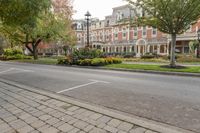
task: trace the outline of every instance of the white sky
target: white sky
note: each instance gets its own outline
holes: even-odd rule
[[[74,4],[72,5],[75,7],[73,7],[76,12],[73,17],[75,19],[82,19],[86,18],[84,16],[87,11],[89,11],[91,13],[92,17],[97,17],[101,19],[104,19],[105,16],[113,14],[112,13],[112,8],[115,7],[127,4],[127,2],[123,0],[74,0]]]

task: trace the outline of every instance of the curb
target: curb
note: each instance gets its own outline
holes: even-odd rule
[[[179,76],[195,77],[200,77],[200,74],[192,73],[176,72],[167,72],[157,71],[145,70],[131,69],[115,68],[98,67],[86,66],[78,66],[74,65],[70,66],[64,65],[54,65],[57,66],[63,66],[67,67],[82,68],[89,69],[104,70],[110,70],[114,71],[129,72],[133,72],[142,73],[155,74],[164,75]]]
[[[146,73],[153,74],[168,75],[180,76],[195,77],[200,77],[200,74],[190,73],[176,72],[169,72],[155,71],[146,70],[142,70],[134,69],[136,70],[127,69],[113,68],[104,68],[105,70],[109,70],[122,71],[131,72]]]
[[[30,87],[16,83],[11,81],[5,80],[0,78],[0,82],[22,89],[29,91],[55,99],[72,104],[73,104],[80,107],[88,109],[92,111],[112,117],[118,119],[131,123],[154,131],[162,133],[196,133],[194,132],[180,128],[162,123],[147,119],[125,113],[118,111],[114,110],[104,107],[92,104],[86,103],[81,102],[76,99],[70,98],[66,96],[55,94],[54,94],[51,92],[44,91],[42,90],[38,90],[35,88]]]
[[[123,72],[133,72],[140,73],[155,74],[164,75],[179,76],[194,77],[200,77],[200,72],[199,74],[195,73],[191,73],[179,72],[171,72],[157,71],[147,70],[131,69],[115,68],[98,67],[88,66],[83,66],[71,65],[73,66],[65,65],[55,65],[41,64],[27,63],[19,62],[15,62],[16,63],[29,64],[40,65],[55,66],[69,67],[80,68],[89,69],[104,70],[120,71]],[[9,63],[13,63],[14,62],[9,62]]]

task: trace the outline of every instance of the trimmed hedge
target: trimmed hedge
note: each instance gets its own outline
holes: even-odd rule
[[[155,53],[145,53],[145,55],[143,55],[142,54],[141,59],[147,59],[158,58],[158,55]]]
[[[33,59],[31,58],[33,57],[24,55],[18,54],[10,56],[0,56],[0,60],[6,61],[9,60],[13,60],[26,59]]]
[[[78,60],[78,62],[74,63],[68,58],[58,59],[58,64],[65,65],[73,65],[88,66],[102,66],[110,64],[118,64],[122,63],[122,60],[119,58],[114,58],[108,57],[110,58],[102,58],[86,59]]]

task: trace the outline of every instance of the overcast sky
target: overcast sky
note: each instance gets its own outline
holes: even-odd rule
[[[92,17],[97,17],[101,19],[104,19],[105,16],[113,14],[112,13],[112,8],[115,7],[127,4],[128,3],[123,0],[74,0],[74,5],[73,3],[74,9],[75,11],[76,9],[76,12],[74,16],[72,17],[75,19],[79,19],[84,18],[84,14],[88,11],[91,13]]]

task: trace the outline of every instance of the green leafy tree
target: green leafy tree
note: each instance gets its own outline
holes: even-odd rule
[[[171,35],[171,51],[170,66],[172,67],[176,67],[175,60],[175,56],[176,40],[177,34],[181,34],[185,32],[189,27],[191,25],[197,22],[197,21],[200,17],[200,0],[127,0],[130,4],[135,6],[138,7],[143,10],[143,12],[147,14],[139,18],[138,22],[147,25],[154,27],[157,27],[160,31]]]
[[[0,1],[0,13],[2,10],[3,16],[1,13],[0,18],[1,23],[0,26],[1,32],[2,32],[7,35],[8,38],[17,42],[19,42],[24,45],[31,52],[35,59],[39,58],[38,57],[37,49],[39,44],[42,42],[47,42],[52,41],[54,42],[58,40],[64,42],[69,42],[73,43],[75,37],[72,35],[74,35],[71,29],[71,22],[70,18],[72,17],[68,17],[66,16],[71,16],[71,13],[67,12],[69,14],[65,14],[67,13],[63,11],[64,10],[69,10],[65,8],[60,12],[55,9],[61,8],[57,5],[58,6],[54,7],[55,0],[54,1],[48,0],[4,0]],[[71,9],[71,6],[68,7]]]
[[[46,10],[49,10],[51,6],[51,0],[0,0],[0,20],[1,24],[6,25],[13,26],[15,27],[20,25],[29,24],[34,24],[35,19],[40,15],[40,13]]]
[[[28,43],[27,40],[24,39],[24,34],[28,34],[25,31],[29,30],[34,27],[36,27],[36,24],[38,19],[41,15],[41,13],[49,11],[51,6],[51,0],[1,0],[0,3],[0,31],[11,44],[12,45],[18,44],[19,43],[23,44]]]

